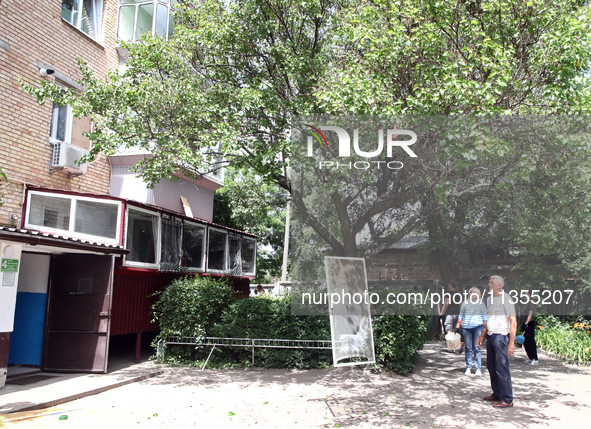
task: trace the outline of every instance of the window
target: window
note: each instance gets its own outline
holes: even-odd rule
[[[234,276],[242,276],[241,246],[242,243],[240,235],[232,232],[230,232],[228,241],[229,241],[228,251],[229,255],[229,264],[230,274]]]
[[[51,139],[61,142],[71,142],[72,124],[72,111],[69,105],[60,106],[59,104],[54,102],[53,107],[50,134]]]
[[[41,226],[68,231],[69,229],[71,206],[71,199],[65,198],[60,198],[52,196],[45,196],[37,194],[33,194],[30,199],[28,223],[32,225]]]
[[[251,238],[242,237],[242,271],[243,275],[250,275],[254,276],[256,273],[256,240]]]
[[[150,33],[157,36],[170,37],[172,34],[174,23],[171,14],[171,10],[177,2],[176,0],[120,0],[117,36],[119,40],[128,41],[135,41],[140,40],[144,34]]]
[[[62,0],[62,6],[61,15],[63,19],[96,40],[100,32],[100,27],[103,5],[103,0]]]
[[[222,184],[224,183],[224,168],[223,166],[219,166],[216,170],[211,172],[210,175],[212,177],[216,179],[217,179],[218,182]]]
[[[205,231],[205,227],[195,224],[185,222],[183,227],[182,248],[182,266],[185,267],[190,271],[202,271],[204,267]]]
[[[208,252],[207,265],[207,270],[210,271],[225,272],[227,269],[227,257],[228,237],[225,231],[209,228]]]
[[[60,106],[58,103],[53,103],[52,118],[50,132],[50,143],[67,142],[86,150],[90,150],[90,140],[81,133],[91,131],[91,122],[89,118],[73,118],[71,106],[67,105]]]
[[[77,201],[75,218],[74,231],[78,233],[90,235],[106,237],[112,239],[117,239],[117,233],[118,207],[113,204],[106,204],[93,201]]]
[[[160,217],[156,214],[142,210],[129,208],[127,218],[126,248],[131,252],[125,257],[126,265],[150,268],[158,268],[159,261],[158,256],[160,232]]]
[[[75,237],[103,242],[109,244],[119,244],[119,231],[121,203],[113,201],[59,194],[54,194],[30,191],[28,201],[25,228],[40,229]]]
[[[179,218],[165,214],[161,214],[161,249],[160,270],[170,272],[181,272],[181,234],[183,226],[183,222]]]

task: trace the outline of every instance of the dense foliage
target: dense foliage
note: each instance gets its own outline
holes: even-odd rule
[[[357,256],[356,237],[361,230],[371,235],[365,254],[379,251],[412,231],[429,232],[431,256],[439,268],[443,282],[456,277],[472,238],[484,240],[482,230],[497,234],[509,232],[504,243],[521,240],[526,246],[525,270],[540,278],[536,265],[542,252],[564,256],[570,275],[591,272],[591,258],[573,243],[589,241],[588,216],[570,216],[563,222],[569,202],[559,176],[589,177],[589,171],[578,171],[571,162],[561,166],[547,162],[553,154],[525,151],[511,140],[469,143],[462,137],[440,141],[441,156],[420,155],[429,173],[420,182],[407,169],[393,173],[385,169],[362,188],[344,181],[327,196],[310,196],[305,190],[294,190],[286,169],[293,155],[290,139],[292,119],[299,115],[504,115],[508,116],[590,114],[591,13],[588,3],[577,0],[535,0],[521,3],[509,0],[444,2],[432,0],[401,1],[295,0],[185,1],[177,8],[175,35],[167,41],[146,35],[140,43],[121,44],[130,54],[124,71],[112,71],[106,80],[99,79],[87,65],[82,64],[83,97],[43,79],[40,87],[25,87],[43,103],[47,98],[72,105],[75,116],[89,116],[93,121],[91,158],[102,152],[108,156],[123,146],[145,148],[153,154],[138,165],[138,171],[150,183],[173,176],[181,169],[196,177],[220,167],[222,155],[231,166],[252,170],[263,183],[274,183],[288,191],[303,220],[337,256]],[[405,217],[395,229],[377,222],[384,211],[396,208]],[[541,220],[551,226],[549,239],[529,231]],[[582,239],[566,240],[560,232],[562,225],[581,233]],[[531,197],[536,198],[543,216],[526,208]],[[582,205],[588,206],[589,187],[581,180]],[[325,211],[338,215],[333,225],[326,226]],[[536,193],[529,186],[542,183],[547,187]],[[506,210],[512,196],[515,209],[513,215]],[[556,204],[558,215],[545,208]]]
[[[236,338],[306,340],[330,340],[330,330],[328,317],[318,316],[296,316],[291,314],[291,301],[287,295],[277,298],[262,295],[256,298],[237,301],[223,311],[220,324],[214,330],[215,336]],[[325,367],[330,365],[332,360],[332,352],[327,350],[277,349],[261,348],[255,350],[255,366],[271,368],[285,367],[296,368],[304,368]],[[219,354],[245,365],[250,365],[251,359],[251,349],[227,348]]]
[[[173,335],[202,337],[209,336],[235,338],[303,340],[331,340],[329,316],[300,316],[292,314],[290,295],[275,297],[264,295],[249,299],[233,300],[231,286],[224,282],[205,277],[195,276],[176,280],[162,293],[155,307],[156,318],[161,324],[162,332],[158,338],[166,338]],[[374,319],[374,341],[378,368],[391,369],[404,374],[412,371],[418,352],[424,345],[427,319],[416,316],[381,316]],[[327,350],[278,349],[256,348],[255,353],[255,366],[271,368],[320,368],[332,365],[332,352]],[[219,347],[213,352],[207,367],[223,367],[234,366],[247,367],[251,365],[251,348],[229,347]],[[173,364],[203,365],[211,349],[191,346],[169,346],[166,351],[166,362]]]
[[[154,318],[159,323],[161,331],[159,338],[166,338],[170,336],[185,336],[203,338],[219,322],[222,309],[230,305],[234,298],[234,293],[232,288],[225,279],[219,279],[199,275],[185,277],[176,280],[161,293],[154,307]]]
[[[286,204],[288,196],[286,191],[274,184],[263,184],[251,170],[236,170],[230,167],[225,170],[224,186],[216,191],[214,197],[213,222],[257,235],[257,277],[253,282],[260,283],[272,283],[281,273],[285,227]]]
[[[591,362],[591,322],[587,320],[580,318],[573,320],[568,319],[564,320],[553,316],[538,316],[536,319],[537,325],[535,336],[538,347],[548,352],[555,353],[567,360],[580,363],[587,362]]]
[[[390,369],[402,374],[406,374],[412,371],[418,358],[417,351],[423,348],[430,319],[425,316],[415,316],[383,315],[374,318],[373,322],[374,336],[374,340],[376,347],[376,358],[377,364],[385,368]]]

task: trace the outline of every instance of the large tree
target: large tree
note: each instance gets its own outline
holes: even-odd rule
[[[363,229],[370,232],[373,253],[414,229],[425,226],[434,240],[453,240],[462,235],[467,221],[482,220],[472,216],[482,196],[497,192],[499,182],[519,174],[524,162],[508,168],[486,163],[500,154],[497,145],[463,145],[461,139],[442,141],[438,156],[425,156],[421,161],[431,173],[415,184],[409,171],[380,171],[360,188],[335,189],[328,197],[338,215],[333,229],[322,226],[318,204],[292,186],[286,167],[292,155],[289,136],[292,118],[297,115],[328,114],[447,115],[588,113],[590,91],[587,75],[591,55],[589,7],[583,2],[571,0],[523,2],[504,1],[361,1],[248,0],[229,2],[206,0],[197,3],[182,2],[175,15],[175,35],[169,41],[146,36],[141,43],[123,44],[130,54],[124,72],[113,71],[104,82],[82,63],[84,94],[82,98],[43,82],[41,88],[28,88],[41,100],[48,98],[72,104],[76,115],[92,117],[95,127],[90,136],[95,143],[91,156],[101,152],[111,154],[122,145],[146,147],[152,152],[137,168],[151,184],[182,169],[196,176],[218,168],[221,157],[238,168],[249,167],[264,181],[275,183],[290,192],[297,210],[338,255],[355,255],[355,234]],[[401,213],[412,212],[417,216],[403,219],[394,227],[376,227],[382,213],[395,207]],[[454,277],[455,258],[440,262],[444,278]],[[486,169],[477,183],[470,178]]]
[[[281,273],[285,228],[286,204],[288,197],[287,192],[275,184],[263,184],[251,170],[236,170],[228,167],[225,172],[224,186],[216,191],[214,198],[213,217],[213,222],[257,235],[260,246],[257,252],[257,279],[259,283],[272,281],[281,277]]]

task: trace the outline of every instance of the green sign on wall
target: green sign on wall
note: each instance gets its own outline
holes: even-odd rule
[[[0,265],[0,271],[3,272],[17,272],[18,270],[18,266],[19,260],[17,259],[2,259],[2,261]]]

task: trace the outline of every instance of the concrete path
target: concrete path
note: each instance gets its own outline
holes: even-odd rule
[[[374,374],[360,368],[344,368],[321,370],[268,370],[255,368],[246,370],[200,370],[191,368],[164,368],[162,374],[144,380],[42,411],[6,415],[2,428],[131,428],[181,428],[188,427],[243,428],[331,428],[335,427],[374,428],[559,428],[586,427],[591,424],[591,369],[569,365],[541,355],[538,367],[521,363],[526,354],[520,349],[510,361],[514,386],[515,406],[510,409],[495,409],[481,398],[491,394],[488,375],[485,369],[482,377],[466,376],[463,355],[442,354],[443,343],[429,342],[421,353],[421,361],[412,375],[405,377],[394,374]],[[11,394],[2,394],[0,404],[6,398],[11,399]],[[67,414],[68,420],[58,420],[61,414]],[[29,389],[32,399],[37,389]]]
[[[7,383],[4,389],[0,389],[0,415],[22,411],[37,410],[43,409],[107,391],[131,383],[139,381],[165,373],[156,365],[148,363],[134,365],[105,374],[74,374],[40,373],[15,377],[16,381],[26,381],[28,377],[46,378],[36,383],[20,385]]]

